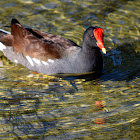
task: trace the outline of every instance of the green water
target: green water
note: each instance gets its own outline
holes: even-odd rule
[[[96,79],[90,74],[79,78],[74,75],[67,77],[62,75],[63,79],[57,76],[49,76],[41,74],[34,74],[23,66],[14,64],[5,58],[0,51],[0,139],[14,140],[19,139],[29,140],[34,139],[59,140],[71,139],[82,140],[112,140],[116,139],[125,140],[140,140],[140,110],[140,47],[140,2],[137,0],[129,1],[123,0],[105,0],[101,1],[89,0],[68,0],[13,0],[0,0],[0,28],[10,31],[9,28],[3,28],[9,25],[12,18],[16,18],[26,27],[32,27],[32,28],[62,36],[71,39],[80,45],[82,42],[82,36],[85,29],[92,25],[103,27],[105,34],[104,41],[107,52],[106,56],[103,53],[104,63],[104,67],[103,74],[100,78]]]

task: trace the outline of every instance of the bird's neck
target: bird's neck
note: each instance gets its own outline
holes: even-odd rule
[[[89,63],[91,67],[90,70],[101,71],[103,66],[103,62],[101,53],[99,48],[97,47],[91,46],[93,47],[83,44],[81,51],[80,56],[83,60],[85,62],[88,64]]]
[[[86,54],[87,53],[92,54],[96,54],[94,55],[98,54],[102,54],[101,53],[99,48],[95,46],[91,46],[83,42],[82,48],[82,52]]]

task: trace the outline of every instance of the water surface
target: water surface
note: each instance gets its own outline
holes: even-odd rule
[[[49,76],[41,74],[36,74],[22,66],[14,64],[5,58],[1,52],[0,59],[0,139],[48,139],[52,140],[73,139],[97,139],[109,140],[120,139],[129,140],[131,139],[138,140],[140,136],[139,134],[140,96],[140,43],[140,31],[139,33],[140,25],[139,15],[140,13],[140,2],[137,0],[129,1],[111,0],[113,1],[105,0],[101,1],[87,0],[84,1],[80,0],[53,0],[17,0],[13,1],[5,0],[4,1],[0,0],[0,27],[9,31],[9,28],[4,28],[5,25],[8,26],[12,18],[16,18],[26,27],[31,27],[68,38],[80,45],[82,44],[82,36],[85,29],[92,25],[103,27],[105,34],[104,42],[107,49],[107,55],[103,54],[104,62],[104,66],[103,75],[96,79],[94,79],[94,75],[90,74],[79,78],[74,75],[67,77]]]

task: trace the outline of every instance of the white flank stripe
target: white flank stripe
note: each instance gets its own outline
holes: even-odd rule
[[[2,50],[6,49],[6,46],[2,43],[0,41],[0,51],[4,51]]]
[[[2,29],[0,29],[0,31],[1,31],[7,34],[9,34],[11,33]]]
[[[26,56],[26,58],[33,67],[34,65],[34,64],[30,56]]]
[[[47,62],[43,61],[40,61],[45,65],[49,65]]]
[[[14,62],[17,63],[19,62],[15,59]]]
[[[35,58],[33,58],[33,61],[38,64],[41,64],[40,60]]]
[[[54,61],[55,60],[49,59],[48,58],[48,62],[53,63]]]

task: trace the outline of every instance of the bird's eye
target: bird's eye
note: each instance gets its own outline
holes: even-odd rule
[[[92,39],[93,37],[94,39],[94,35],[90,35]]]

